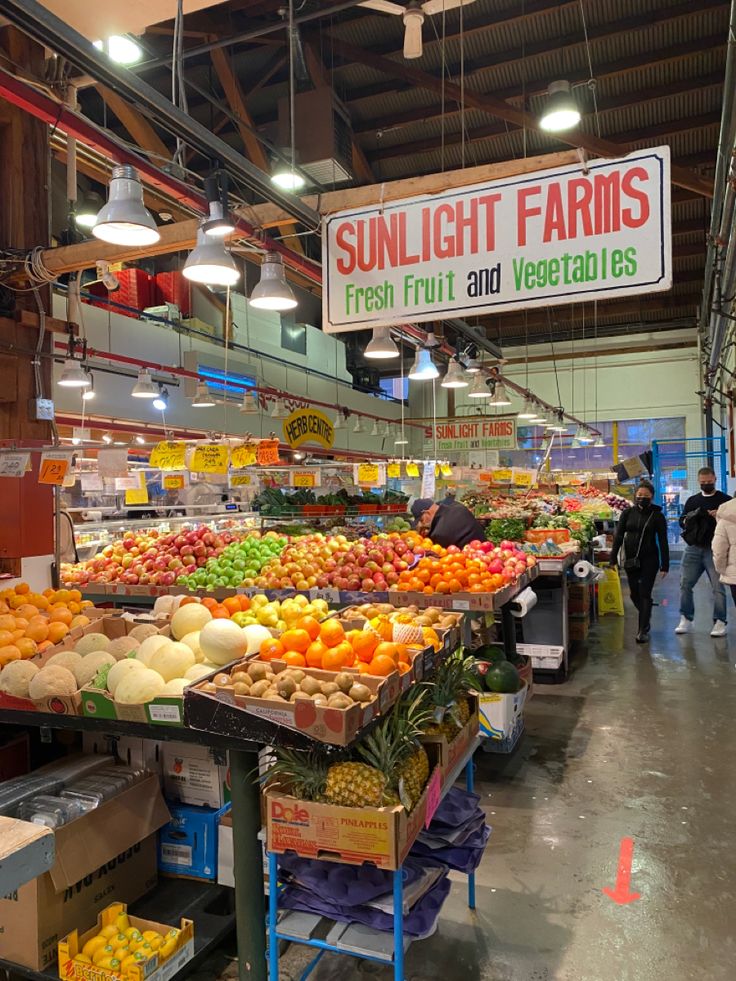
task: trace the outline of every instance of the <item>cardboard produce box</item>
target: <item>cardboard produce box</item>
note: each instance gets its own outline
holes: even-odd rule
[[[159,831],[158,860],[159,872],[169,875],[213,881],[217,878],[218,858],[218,828],[221,818],[232,808],[230,803],[221,808],[199,807],[186,804],[170,803],[171,821]]]
[[[516,693],[502,693],[484,692],[480,694],[480,731],[482,735],[492,740],[504,740],[511,734],[517,724],[517,720],[523,713],[523,709],[529,693],[529,686],[525,681],[522,688]]]
[[[87,942],[99,934],[104,927],[114,925],[121,914],[127,916],[130,926],[138,929],[142,935],[146,931],[154,931],[166,938],[173,926],[147,920],[128,914],[125,903],[116,902],[106,908],[97,916],[96,925],[80,935],[76,928],[58,943],[58,974],[62,980],[73,979],[80,981],[119,981],[122,975],[129,981],[167,981],[180,971],[194,957],[194,922],[182,917],[171,949],[165,948],[166,939],[157,952],[141,964],[131,965],[123,975],[97,965],[74,961]]]
[[[210,747],[183,742],[172,741],[161,744],[161,766],[163,777],[164,790],[167,800],[179,803],[220,809],[231,800],[230,774],[226,753],[220,763],[216,758],[215,750]]]
[[[443,779],[451,773],[467,751],[470,745],[478,734],[480,722],[479,717],[479,695],[470,691],[467,695],[471,709],[471,714],[468,722],[451,742],[443,735],[424,735],[419,738],[425,748],[429,745],[435,746],[438,754],[438,760],[442,773]]]
[[[121,704],[115,701],[109,692],[85,687],[80,693],[80,713],[86,717],[101,719],[112,719],[156,725],[182,726],[184,717],[183,708],[183,696],[159,696],[144,704]]]
[[[161,794],[157,777],[150,776],[55,832],[56,861],[49,871],[0,900],[0,957],[40,971],[56,961],[58,941],[80,924],[93,922],[102,908],[112,901],[133,902],[154,887],[157,880],[155,832],[169,820],[170,815]]]

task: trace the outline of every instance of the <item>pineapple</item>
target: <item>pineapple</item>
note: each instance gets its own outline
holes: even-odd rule
[[[276,748],[273,753],[273,763],[261,780],[269,786],[285,791],[302,800],[319,801],[324,799],[325,785],[328,773],[328,764],[323,753],[315,750],[303,752],[282,748]]]
[[[388,790],[388,778],[379,768],[360,762],[342,762],[331,765],[327,772],[324,795],[326,803],[342,806],[355,807],[395,805],[399,799]]]
[[[433,722],[423,731],[428,735],[443,735],[449,741],[453,740],[470,719],[470,705],[464,694],[469,688],[481,690],[480,680],[474,670],[475,661],[473,657],[465,657],[462,647],[443,662],[438,669],[434,681],[425,685],[425,690],[429,692],[430,703],[433,708]]]

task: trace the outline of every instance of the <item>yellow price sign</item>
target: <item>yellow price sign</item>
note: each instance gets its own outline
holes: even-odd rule
[[[507,468],[508,469],[497,469],[492,471],[492,482],[498,484],[510,484],[512,480],[512,470]]]
[[[41,462],[39,472],[38,482],[43,484],[58,485],[62,485],[70,465],[70,457],[66,456],[57,456],[43,455]]]
[[[292,472],[290,482],[292,487],[309,488],[313,488],[317,486],[317,476],[314,472],[301,471],[299,472]]]
[[[165,471],[180,470],[185,468],[186,443],[179,441],[161,441],[152,450],[150,454],[149,463],[151,467]]]
[[[145,472],[140,470],[138,473],[138,487],[125,491],[125,506],[139,506],[149,504],[149,498]]]
[[[252,482],[252,478],[250,474],[239,474],[237,475],[231,475],[230,480],[230,487],[249,486]]]
[[[417,463],[411,462],[406,463],[406,471],[407,477],[419,477],[419,467]]]
[[[179,474],[163,476],[162,485],[165,490],[173,490],[182,489],[185,485],[184,475]]]
[[[448,464],[444,464],[440,466],[441,475],[444,477],[448,477],[452,476],[452,469]]]
[[[229,455],[229,447],[224,444],[206,444],[196,446],[189,469],[194,472],[205,473],[226,473],[228,469]]]
[[[380,470],[378,464],[364,463],[357,465],[357,478],[356,482],[359,484],[375,484],[379,481]]]
[[[252,444],[247,444],[232,449],[231,453],[230,464],[232,469],[241,469],[255,464],[257,459],[256,445]]]
[[[401,474],[401,467],[399,463],[389,463],[387,466],[387,478],[393,479],[396,478],[400,478]]]
[[[534,482],[535,472],[531,470],[516,470],[515,468],[513,475],[513,482],[514,486],[522,488],[530,488]]]

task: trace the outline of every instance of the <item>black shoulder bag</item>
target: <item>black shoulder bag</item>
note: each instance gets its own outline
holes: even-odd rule
[[[624,570],[628,572],[640,571],[641,565],[639,556],[644,534],[653,514],[650,513],[641,531],[638,545],[636,555],[631,558],[625,557],[624,562]]]

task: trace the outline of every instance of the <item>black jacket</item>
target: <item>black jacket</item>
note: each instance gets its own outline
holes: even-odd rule
[[[485,533],[483,527],[468,508],[458,502],[441,503],[433,519],[427,536],[435,543],[445,548],[451,545],[455,545],[461,548],[475,540],[485,541]]]
[[[707,497],[700,493],[689,497],[685,504],[679,523],[683,531],[683,538],[687,544],[710,549],[716,526],[715,518],[710,512],[715,511],[723,504],[731,500],[730,496],[720,491],[716,491]]]
[[[641,536],[641,547],[638,554],[642,565],[656,565],[663,571],[669,571],[669,550],[667,538],[667,523],[661,508],[653,504],[649,510],[644,511],[635,506],[623,512],[618,522],[611,552],[611,563],[615,564],[622,545],[624,545],[626,558],[632,559],[636,556]]]

